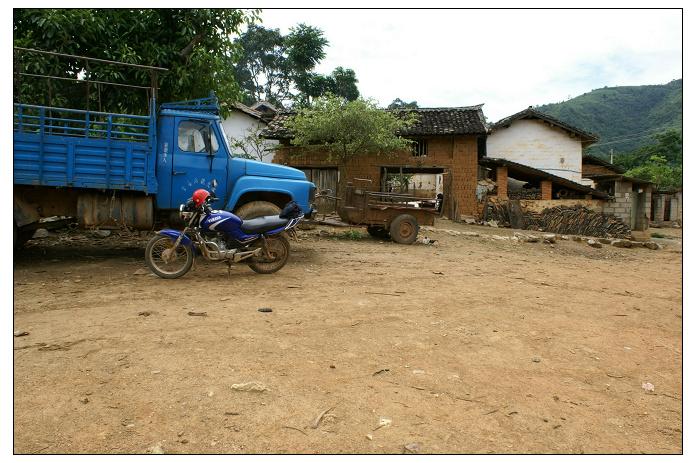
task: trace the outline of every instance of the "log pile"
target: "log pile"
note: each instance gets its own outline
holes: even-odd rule
[[[628,238],[631,234],[630,227],[614,215],[599,213],[582,206],[561,206],[545,209],[539,213],[524,210],[514,206],[515,201],[510,201],[501,204],[489,202],[486,211],[486,220],[496,220],[500,226],[511,226],[511,222],[517,228],[561,234],[590,236],[612,238]]]
[[[614,238],[628,238],[631,234],[631,228],[615,216],[602,214],[581,206],[570,207],[564,206],[558,206],[553,208],[545,209],[539,214],[530,214],[530,222],[527,228],[539,228],[552,233]]]
[[[538,188],[524,188],[519,190],[513,191],[508,191],[508,195],[509,199],[541,200],[541,190]]]

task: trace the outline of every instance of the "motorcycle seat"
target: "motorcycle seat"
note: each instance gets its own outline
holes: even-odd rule
[[[243,221],[240,228],[245,234],[258,234],[262,233],[283,227],[289,223],[290,219],[281,218],[277,215],[273,215],[269,216],[264,216]]]

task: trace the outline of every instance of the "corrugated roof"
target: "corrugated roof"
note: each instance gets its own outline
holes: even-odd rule
[[[486,134],[486,127],[481,105],[474,106],[443,108],[425,108],[389,110],[398,116],[415,113],[418,117],[417,121],[409,127],[399,132],[401,136],[463,135]],[[262,135],[267,138],[278,139],[290,139],[292,135],[286,126],[286,121],[296,113],[292,111],[284,111],[278,113],[263,132]]]

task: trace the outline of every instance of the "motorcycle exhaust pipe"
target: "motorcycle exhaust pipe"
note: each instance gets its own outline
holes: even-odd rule
[[[263,250],[262,248],[258,248],[252,251],[248,251],[238,252],[233,255],[233,261],[236,263],[251,257],[260,257]]]

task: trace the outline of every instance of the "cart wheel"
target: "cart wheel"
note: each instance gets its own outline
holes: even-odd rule
[[[416,218],[408,214],[402,214],[395,218],[390,225],[390,236],[394,242],[402,244],[411,244],[416,240],[419,229],[419,226]]]

